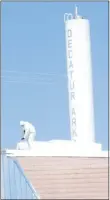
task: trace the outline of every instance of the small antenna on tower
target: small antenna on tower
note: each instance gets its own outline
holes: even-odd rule
[[[75,18],[79,17],[78,16],[78,8],[75,4]]]
[[[83,18],[79,15],[78,14],[78,8],[75,4],[75,11],[74,18],[76,19],[80,19]]]

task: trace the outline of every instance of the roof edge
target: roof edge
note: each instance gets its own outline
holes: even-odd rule
[[[68,153],[58,152],[60,153],[54,152],[55,153],[51,152],[48,152],[48,155],[47,153],[39,152],[36,151],[36,152],[32,150],[15,150],[7,149],[5,152],[5,154],[9,157],[45,157],[43,156],[48,157],[108,157],[108,153],[110,152],[106,151],[103,151],[94,153],[90,152],[70,152],[72,153],[68,152],[70,153],[66,152]]]
[[[7,156],[16,157],[20,157],[35,156],[41,156],[61,157],[100,157],[108,157],[108,151],[102,151],[101,144],[100,144],[93,142],[88,144],[88,143],[79,142],[75,143],[73,141],[61,140],[53,140],[49,141],[36,141],[31,144],[31,146],[30,148],[27,142],[19,142],[16,149],[6,149],[5,152],[3,151]]]

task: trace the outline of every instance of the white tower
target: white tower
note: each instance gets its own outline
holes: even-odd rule
[[[70,125],[71,139],[72,140],[76,142],[87,143],[94,143],[95,139],[94,122],[94,113],[93,98],[92,77],[91,55],[90,38],[90,32],[89,23],[88,19],[84,19],[80,16],[78,15],[77,6],[75,9],[75,16],[73,17],[71,13],[65,13],[64,18],[65,25],[66,41],[67,64],[68,83],[69,101]]]

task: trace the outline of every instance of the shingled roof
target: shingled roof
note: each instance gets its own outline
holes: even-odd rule
[[[54,157],[50,156],[46,157],[45,156],[39,157],[40,156],[33,157],[29,156],[31,157],[17,157],[18,160],[21,166],[24,170],[24,172],[26,176],[30,181],[34,187],[39,193],[41,199],[96,199],[108,199],[108,158],[106,157],[71,157],[67,156],[57,157],[59,156]]]

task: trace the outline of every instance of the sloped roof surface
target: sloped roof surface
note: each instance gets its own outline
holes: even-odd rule
[[[21,166],[24,170],[24,172],[27,177],[31,182],[34,187],[38,192],[40,195],[41,199],[53,199],[51,198],[58,199],[108,199],[108,158],[100,157],[99,158],[95,157],[94,158],[88,157],[18,157],[18,160]]]

